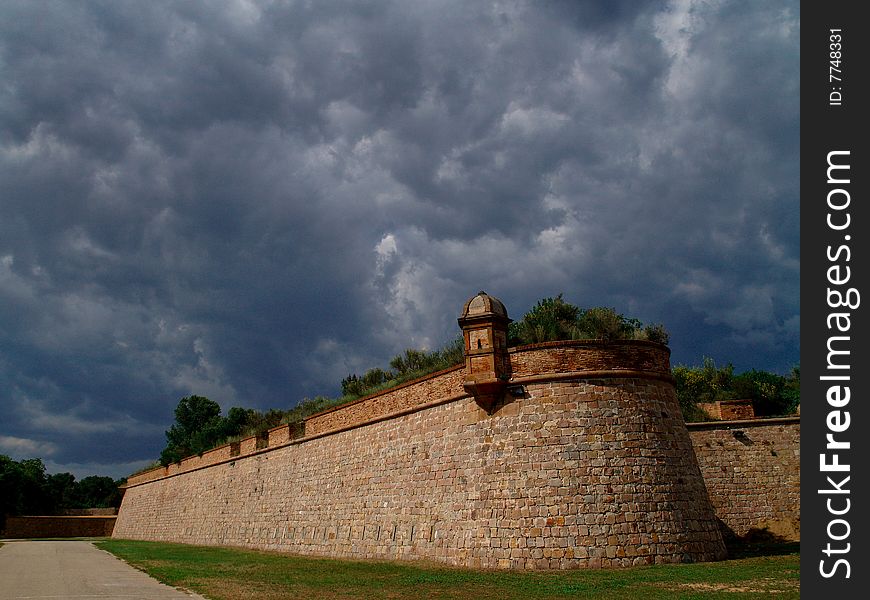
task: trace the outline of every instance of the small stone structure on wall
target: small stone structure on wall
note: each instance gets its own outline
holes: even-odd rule
[[[667,346],[647,341],[589,341],[555,342],[509,349],[499,341],[499,330],[509,319],[500,302],[482,293],[468,301],[459,320],[465,332],[467,363],[307,418],[302,432],[285,426],[271,430],[265,444],[253,438],[129,478],[114,537],[258,548],[334,557],[436,560],[453,565],[524,569],[590,568],[671,562],[716,560],[726,557],[722,536],[675,394]]]
[[[706,403],[698,403],[698,407],[700,408],[712,419],[725,421],[754,419],[755,415],[753,403],[751,399],[737,399],[733,400],[724,400]]]

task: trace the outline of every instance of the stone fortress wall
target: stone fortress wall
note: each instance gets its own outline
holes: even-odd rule
[[[78,516],[5,516],[5,523],[0,529],[0,538],[13,539],[42,538],[102,537],[111,536],[116,518],[114,515],[80,515]]]
[[[800,417],[692,423],[687,425],[711,502],[726,536],[742,537],[756,533],[765,533],[796,542],[800,537]]]
[[[509,369],[509,376],[501,376],[502,393],[492,393],[494,380],[468,370],[484,363],[485,345],[463,365],[307,418],[302,431],[285,426],[271,430],[266,438],[251,438],[129,478],[114,537],[269,549],[331,557],[423,559],[471,567],[534,569],[601,567],[721,559],[726,555],[721,530],[738,532],[750,529],[760,517],[729,514],[728,498],[747,472],[740,461],[767,458],[740,450],[769,448],[762,442],[746,446],[730,433],[719,439],[713,430],[688,430],[682,419],[671,379],[668,348],[657,343],[637,341],[601,342],[577,341],[495,350],[496,368]],[[718,449],[728,449],[726,475],[714,464]],[[752,485],[772,485],[775,478],[757,479]],[[485,389],[485,400],[474,394]]]

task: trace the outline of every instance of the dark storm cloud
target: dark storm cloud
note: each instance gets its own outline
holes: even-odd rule
[[[3,3],[0,12],[0,387],[3,405],[0,452],[42,456],[58,469],[104,469],[117,476],[158,455],[178,397],[197,392],[229,406],[289,406],[305,395],[334,394],[341,376],[377,365],[408,346],[436,346],[456,335],[455,317],[464,299],[481,287],[501,297],[516,317],[543,296],[561,292],[579,305],[606,305],[670,328],[675,362],[697,362],[704,354],[743,368],[788,369],[798,358],[798,3],[678,2],[449,2]]]

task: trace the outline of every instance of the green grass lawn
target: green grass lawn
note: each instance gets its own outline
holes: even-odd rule
[[[337,599],[498,599],[668,599],[717,598],[735,599],[776,597],[780,599],[799,598],[799,557],[797,545],[771,550],[745,549],[743,554],[753,556],[715,563],[649,566],[623,569],[534,572],[479,571],[416,563],[322,559],[268,552],[138,541],[106,540],[95,544],[168,584],[192,590],[214,600]]]

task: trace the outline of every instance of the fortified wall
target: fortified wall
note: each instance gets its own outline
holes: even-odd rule
[[[667,346],[643,341],[549,343],[510,349],[506,347],[507,312],[498,300],[482,293],[467,301],[460,320],[466,343],[466,364],[307,418],[301,431],[284,425],[259,438],[251,438],[129,478],[113,537],[248,547],[336,557],[434,560],[454,565],[520,569],[589,568],[672,562],[717,560],[726,556],[722,536],[674,391]]]
[[[793,541],[800,540],[800,417],[692,423],[687,425],[711,501],[725,536],[742,537],[760,532]]]
[[[116,517],[112,515],[81,515],[79,516],[6,516],[4,529],[0,529],[0,538],[18,539],[29,538],[103,537],[112,535]]]

